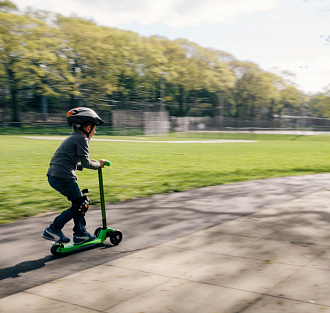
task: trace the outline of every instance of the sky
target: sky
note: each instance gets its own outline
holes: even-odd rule
[[[159,35],[171,39],[184,38],[196,43],[203,47],[209,47],[229,53],[241,61],[248,61],[258,64],[263,70],[272,72],[281,75],[285,70],[295,74],[293,80],[297,87],[307,93],[325,92],[330,86],[330,41],[325,40],[330,36],[330,0],[55,0],[11,0],[21,11],[29,7],[59,13],[66,16],[77,16],[93,20],[99,25],[108,26],[136,32],[143,36]]]

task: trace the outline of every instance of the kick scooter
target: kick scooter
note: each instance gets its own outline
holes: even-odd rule
[[[59,256],[63,253],[65,253],[73,251],[86,246],[94,245],[103,243],[109,236],[110,242],[114,245],[118,245],[122,241],[123,235],[119,230],[107,227],[106,213],[104,195],[103,183],[102,168],[98,168],[99,187],[101,204],[102,220],[102,227],[97,228],[94,233],[96,237],[95,239],[81,244],[77,244],[71,243],[65,244],[57,242],[53,242],[50,251],[55,256]],[[109,167],[111,163],[108,160],[104,165]]]

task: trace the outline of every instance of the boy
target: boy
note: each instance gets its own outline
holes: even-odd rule
[[[73,235],[73,240],[74,244],[80,244],[95,239],[95,236],[88,233],[86,229],[86,221],[84,215],[87,211],[89,207],[89,198],[83,194],[77,183],[76,169],[82,170],[82,168],[96,169],[104,167],[104,163],[108,160],[102,159],[99,161],[89,159],[89,141],[95,133],[96,126],[104,123],[102,119],[91,109],[86,107],[79,107],[71,110],[67,113],[67,120],[69,125],[73,127],[74,131],[69,137],[64,140],[56,151],[50,162],[50,165],[47,173],[49,185],[65,196],[72,202],[72,206],[55,218],[52,224],[44,230],[42,237],[45,239],[63,243],[67,243],[71,240],[63,234],[62,229],[66,223],[73,218],[74,222]]]

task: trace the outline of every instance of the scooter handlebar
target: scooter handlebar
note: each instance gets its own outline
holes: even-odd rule
[[[111,162],[110,161],[106,161],[104,164],[104,166],[110,166],[111,164]]]

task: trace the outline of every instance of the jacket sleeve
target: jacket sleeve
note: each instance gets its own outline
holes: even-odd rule
[[[81,165],[83,168],[94,169],[95,169],[95,170],[99,168],[100,164],[97,160],[96,162],[90,160],[88,157],[84,157],[83,156],[79,157],[79,159],[80,163],[81,161]]]

